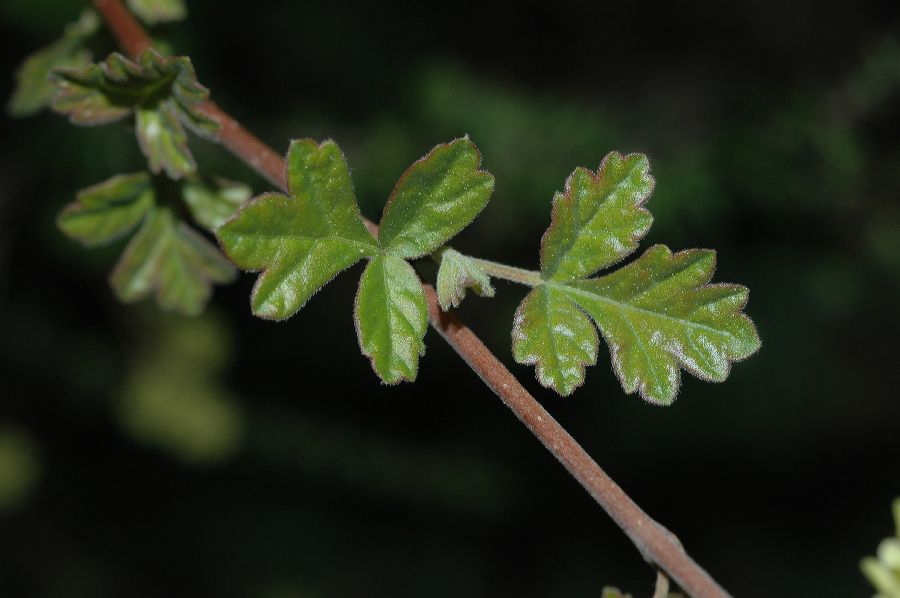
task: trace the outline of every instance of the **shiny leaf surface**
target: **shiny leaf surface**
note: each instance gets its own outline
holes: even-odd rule
[[[143,218],[146,213],[155,203],[155,195],[151,185],[150,178],[145,172],[126,175],[119,175],[97,185],[83,190],[77,194],[76,201],[62,210],[57,221],[59,228],[69,237],[91,247],[105,244],[116,240],[134,229]]]

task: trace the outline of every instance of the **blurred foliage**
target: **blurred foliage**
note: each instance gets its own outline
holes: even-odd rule
[[[218,377],[231,358],[232,344],[225,326],[212,315],[195,318],[165,317],[157,315],[142,324],[143,348],[134,357],[116,406],[117,416],[125,430],[141,443],[158,448],[185,462],[198,464],[218,462],[232,456],[241,445],[243,432],[243,419],[235,399]]]
[[[194,0],[188,20],[152,31],[191,58],[214,100],[281,152],[292,138],[335,138],[346,153],[363,213],[380,213],[400,171],[438,142],[469,133],[498,184],[487,210],[453,242],[459,251],[532,268],[553,195],[576,165],[594,169],[609,150],[646,152],[660,185],[648,205],[656,220],[647,242],[718,248],[718,280],[738,280],[752,289],[748,311],[758,325],[766,348],[735,371],[726,386],[685,381],[682,400],[665,412],[623,395],[613,376],[589,376],[586,389],[565,401],[552,397],[511,361],[509,331],[522,290],[499,282],[494,300],[470,297],[458,308],[466,320],[642,507],[680,535],[693,556],[735,595],[861,595],[872,590],[855,565],[884,531],[883,505],[899,493],[897,339],[900,335],[900,88],[900,9],[895,2],[764,2],[634,5],[619,3],[528,4],[515,11],[487,4],[453,13],[421,2],[388,11],[379,5],[301,4],[279,0],[247,10],[226,9],[211,0]],[[212,319],[187,328],[181,320],[115,304],[105,277],[123,243],[88,252],[78,250],[54,228],[55,215],[80,188],[145,165],[129,124],[79,129],[46,112],[26,121],[3,120],[0,166],[0,419],[33,440],[12,451],[18,464],[36,455],[38,482],[0,520],[0,574],[4,596],[35,596],[577,596],[596,595],[606,579],[638,596],[652,594],[652,574],[623,535],[443,343],[432,336],[415,385],[381,388],[359,356],[349,317],[358,270],[338,277],[287,323],[276,325],[249,316],[250,276],[217,293]],[[83,8],[79,0],[0,1],[2,98],[12,95],[15,71],[25,55],[54,41]],[[268,185],[212,143],[190,141],[199,166],[266,191]],[[91,48],[100,57],[114,45],[102,30]],[[325,390],[314,383],[324,376],[340,382]]]
[[[895,536],[885,539],[879,544],[876,557],[865,557],[861,563],[861,569],[870,582],[877,590],[876,598],[900,598],[900,499],[895,499],[893,506],[893,514],[895,526]]]
[[[0,516],[19,507],[27,501],[34,490],[40,476],[40,461],[36,444],[29,434],[15,426],[11,426],[0,422]]]

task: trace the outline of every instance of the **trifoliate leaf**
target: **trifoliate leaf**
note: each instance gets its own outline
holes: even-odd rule
[[[104,182],[79,192],[76,197],[76,201],[65,208],[58,217],[58,226],[66,235],[91,247],[108,243],[126,234],[135,228],[155,202],[155,196],[149,176],[144,172],[126,175],[118,175]]]
[[[370,358],[376,372],[386,384],[396,384],[403,380],[413,381],[416,376],[419,357],[423,355],[425,349],[423,341],[427,326],[427,303],[421,283],[411,265],[404,260],[390,254],[381,254],[370,261],[361,279],[355,304],[355,316],[358,339],[363,353]]]
[[[583,382],[585,366],[596,364],[599,340],[596,331],[590,320],[560,289],[541,284],[531,291],[519,307],[515,315],[512,337],[513,355],[518,363],[536,365],[536,374],[542,385],[556,389],[563,396],[569,395]]]
[[[596,174],[584,168],[577,168],[566,181],[565,191],[554,196],[551,223],[542,240],[541,249],[541,266],[545,277],[555,280],[572,280],[588,276],[623,259],[637,248],[638,242],[648,231],[652,223],[652,215],[642,206],[653,190],[654,180],[649,174],[649,163],[645,155],[637,154],[622,155],[612,151],[603,160]]]
[[[57,91],[51,104],[55,111],[68,115],[71,122],[81,125],[105,124],[134,114],[136,133],[140,147],[147,157],[151,172],[158,173],[164,170],[172,179],[177,179],[196,170],[194,159],[187,145],[185,125],[202,136],[215,137],[219,126],[200,109],[200,105],[208,99],[209,92],[197,82],[191,62],[187,57],[164,57],[151,48],[141,55],[138,64],[117,53],[111,54],[105,61],[80,69],[58,70],[55,79]]]
[[[213,283],[226,283],[234,280],[235,270],[214,245],[184,223],[178,221],[168,208],[154,208],[148,214],[142,226],[126,248],[110,277],[110,282],[119,299],[124,302],[135,302],[155,292],[157,303],[164,309],[177,311],[189,315],[196,315],[202,311],[210,296]]]
[[[248,202],[252,194],[251,189],[245,184],[218,177],[189,177],[184,180],[182,190],[183,197],[189,208],[194,219],[199,225],[212,232],[235,214],[237,210]]]
[[[16,72],[16,88],[7,105],[7,111],[11,116],[20,117],[32,115],[49,105],[56,89],[50,78],[53,70],[63,68],[82,68],[91,63],[92,55],[85,47],[85,42],[99,29],[99,18],[92,10],[84,10],[79,20],[66,26],[62,37],[50,45],[32,54],[26,58]]]
[[[458,306],[464,297],[466,288],[472,288],[479,296],[493,297],[495,292],[488,276],[475,260],[452,249],[448,248],[441,252],[440,263],[437,278],[436,289],[440,305],[444,311]]]
[[[412,259],[431,253],[467,226],[487,204],[494,187],[494,177],[487,172],[479,169],[481,156],[475,145],[467,137],[437,146],[403,173],[392,193],[384,210],[379,229],[379,245],[398,257]]]
[[[686,250],[673,255],[666,246],[656,245],[638,259],[612,274],[558,287],[593,318],[610,348],[613,367],[627,393],[638,392],[647,401],[668,405],[674,400],[680,384],[680,366],[703,380],[721,382],[727,378],[731,362],[746,358],[757,350],[760,344],[754,325],[741,311],[747,302],[748,290],[739,285],[709,284],[715,268],[715,253],[708,250]]]
[[[187,15],[187,8],[183,0],[127,0],[128,7],[133,12],[143,21],[149,25],[184,20]]]
[[[606,157],[596,175],[579,168],[567,180],[566,192],[555,197],[552,223],[542,241],[541,280],[519,307],[513,330],[513,350],[516,361],[535,365],[539,382],[566,396],[584,381],[584,366],[597,362],[597,335],[585,314],[591,317],[609,346],[613,367],[627,393],[637,392],[648,402],[667,405],[675,399],[680,382],[680,367],[709,382],[725,380],[732,362],[746,358],[761,346],[755,327],[742,310],[747,301],[747,288],[737,285],[709,284],[715,267],[715,252],[691,249],[674,255],[664,246],[653,246],[640,258],[613,273],[589,280],[583,277],[620,260],[633,251],[651,223],[650,215],[642,206],[654,185],[645,156],[613,153]]]
[[[251,295],[252,312],[257,316],[270,319],[286,319],[300,309],[311,296],[340,272],[364,258],[374,256],[378,251],[377,243],[364,226],[356,202],[347,164],[336,142],[327,141],[319,145],[310,140],[293,141],[287,156],[287,178],[290,196],[274,193],[259,195],[219,229],[216,234],[223,249],[236,265],[245,270],[262,271]]]

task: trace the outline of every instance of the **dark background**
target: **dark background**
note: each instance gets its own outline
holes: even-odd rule
[[[154,31],[191,58],[215,100],[280,152],[295,137],[335,138],[347,154],[364,214],[375,219],[400,172],[433,145],[468,133],[498,181],[491,205],[453,244],[468,253],[534,268],[552,197],[576,165],[595,167],[611,149],[648,153],[658,184],[649,206],[657,220],[646,242],[719,249],[717,280],[746,283],[764,348],[719,385],[687,377],[675,405],[659,409],[622,393],[603,353],[582,389],[564,400],[536,384],[532,369],[512,363],[508,331],[523,289],[500,282],[495,300],[466,299],[460,314],[638,503],[678,534],[691,554],[737,596],[870,596],[857,562],[891,532],[890,500],[900,494],[900,311],[900,9],[893,3],[752,0],[732,3],[521,3],[509,8],[480,3],[232,3],[195,0],[188,21]],[[28,120],[3,119],[0,146],[0,594],[11,597],[188,596],[283,598],[314,596],[596,596],[607,583],[647,597],[654,577],[624,534],[431,330],[417,383],[384,388],[359,353],[350,313],[360,266],[342,275],[286,324],[253,319],[246,301],[254,276],[217,290],[207,315],[194,321],[160,314],[153,304],[117,305],[104,279],[123,245],[87,251],[56,232],[54,216],[80,188],[144,166],[128,124],[79,129],[46,112]],[[10,96],[14,68],[27,53],[50,42],[81,7],[72,0],[5,0],[0,6],[0,97]],[[195,141],[200,168],[269,189],[264,182],[215,145]]]

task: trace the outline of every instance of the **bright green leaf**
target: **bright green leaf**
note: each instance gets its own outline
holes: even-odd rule
[[[355,305],[355,318],[358,338],[363,354],[370,357],[374,370],[386,384],[396,384],[403,380],[413,381],[416,376],[419,357],[423,355],[425,349],[423,341],[427,326],[427,303],[421,283],[412,267],[408,262],[390,254],[381,254],[370,261],[361,279]]]
[[[63,36],[48,46],[37,51],[26,58],[16,72],[16,88],[7,105],[7,111],[11,116],[20,117],[32,115],[49,105],[56,89],[50,78],[54,69],[65,68],[82,68],[91,63],[92,55],[85,47],[85,42],[99,29],[99,19],[93,11],[84,9],[79,20],[66,26]]]
[[[259,195],[216,232],[222,248],[237,266],[246,270],[262,272],[255,285],[251,299],[253,314],[270,319],[286,319],[300,309],[311,296],[340,272],[366,257],[375,255],[378,250],[377,244],[363,224],[356,202],[347,164],[336,142],[327,141],[318,146],[313,140],[293,141],[287,155],[287,177],[290,196],[274,193]]]
[[[195,221],[201,226],[210,231],[214,231],[230,218],[244,205],[248,202],[252,194],[251,189],[245,184],[218,177],[189,177],[184,180],[182,188],[183,199],[188,206]]]
[[[141,148],[148,159],[151,172],[158,173],[165,170],[170,177],[176,179],[194,171],[196,167],[187,144],[186,126],[202,136],[213,138],[219,129],[217,123],[209,118],[200,106],[208,99],[209,92],[197,82],[191,62],[187,57],[165,57],[148,48],[141,56],[137,64],[117,53],[111,54],[105,61],[80,69],[58,70],[55,80],[57,91],[51,106],[55,111],[68,115],[71,122],[81,125],[94,125],[112,122],[134,114],[136,134]]]
[[[556,389],[560,394],[567,396],[583,383],[585,366],[596,364],[599,343],[596,330],[590,320],[560,289],[544,285],[534,288],[520,305],[515,315],[512,337],[513,358],[519,363],[535,365],[538,379],[542,385]]]
[[[464,297],[466,288],[472,288],[479,296],[493,297],[495,292],[488,276],[475,260],[452,249],[448,248],[441,252],[440,263],[437,278],[436,289],[440,305],[444,311],[458,306]]]
[[[643,154],[623,155],[612,151],[603,160],[596,174],[584,168],[577,168],[567,179],[564,192],[554,196],[551,223],[542,240],[541,249],[542,271],[547,279],[562,281],[573,280],[590,275],[621,260],[636,249],[639,241],[648,231],[652,223],[652,215],[642,206],[653,190],[654,180],[649,174],[649,162]]]
[[[404,172],[392,193],[384,210],[379,229],[379,245],[399,257],[410,259],[420,257],[432,252],[458,233],[474,219],[487,204],[494,187],[493,175],[479,169],[481,156],[474,144],[466,137],[438,146]]]
[[[155,202],[155,196],[150,182],[150,178],[145,172],[126,175],[118,175],[104,182],[79,192],[75,201],[64,209],[58,217],[58,226],[68,236],[88,246],[96,246],[108,243],[126,234],[135,228]]]
[[[680,384],[680,366],[704,380],[722,382],[728,376],[731,362],[744,359],[759,349],[760,343],[756,330],[749,318],[741,312],[747,301],[747,288],[738,285],[708,284],[715,270],[715,253],[707,250],[687,250],[673,255],[666,246],[658,245],[651,248],[640,258],[611,274],[599,278],[555,286],[567,295],[593,318],[610,348],[613,367],[627,393],[637,392],[648,402],[666,405],[674,400]]]
[[[760,341],[753,323],[742,313],[749,291],[739,285],[709,284],[716,264],[713,251],[689,250],[673,255],[666,246],[654,246],[640,258],[614,272],[592,279],[584,278],[619,261],[633,252],[653,221],[643,206],[654,186],[646,157],[636,154],[624,156],[615,152],[608,154],[595,174],[579,167],[566,182],[565,192],[554,197],[552,223],[543,237],[541,251],[542,277],[518,309],[513,331],[513,348],[516,361],[536,365],[538,380],[566,396],[584,381],[584,366],[596,363],[598,338],[585,313],[592,318],[610,349],[612,365],[626,393],[638,392],[646,401],[667,406],[675,399],[680,383],[680,369],[684,369],[707,381],[724,381],[733,362],[746,358],[760,348]]]
[[[149,212],[141,228],[129,243],[110,277],[110,282],[119,299],[124,302],[135,302],[155,292],[158,304],[164,309],[176,311],[189,315],[196,315],[202,311],[210,296],[212,283],[226,283],[232,281],[235,275],[234,269],[218,249],[198,233],[185,224],[177,220],[168,208],[158,208]]]
[[[187,15],[187,8],[183,0],[127,0],[128,7],[142,20],[149,25],[184,20]]]

